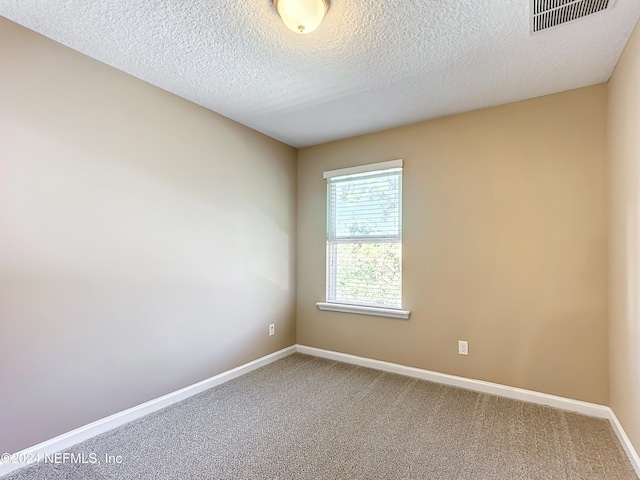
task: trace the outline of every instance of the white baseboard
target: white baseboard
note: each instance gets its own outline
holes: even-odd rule
[[[600,418],[609,418],[610,409],[606,406],[533,391],[499,384],[441,373],[363,357],[306,346],[298,345],[297,351],[302,353],[343,362],[422,379],[475,391],[547,406]]]
[[[43,459],[45,455],[50,455],[68,448],[76,444],[136,419],[156,411],[245,374],[256,369],[292,354],[296,352],[296,345],[293,345],[214,376],[197,383],[109,416],[18,452],[14,455],[16,459],[31,459],[38,458]],[[25,466],[29,463],[4,463],[0,460],[0,476]]]
[[[388,362],[332,351],[297,344],[297,352],[365,367],[427,380],[437,383],[459,387],[470,390],[552,407],[599,418],[608,419],[639,478],[640,478],[640,458],[612,409],[606,406],[572,399],[504,385],[478,380],[435,372]]]
[[[379,370],[427,380],[438,383],[547,406],[609,420],[636,473],[640,478],[640,458],[615,414],[609,407],[504,385],[445,374],[368,358],[301,345],[293,345],[192,385],[107,417],[21,451],[14,454],[19,458],[39,458],[59,452],[90,438],[187,398],[297,352]],[[4,463],[0,460],[0,477],[29,463]]]
[[[613,429],[624,449],[638,477],[640,478],[640,457],[635,449],[614,412],[610,409],[610,415],[609,420]]]

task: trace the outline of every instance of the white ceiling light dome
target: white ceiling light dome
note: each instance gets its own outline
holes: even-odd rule
[[[328,9],[328,0],[273,0],[274,5],[286,26],[293,31],[297,33],[304,34],[314,31],[321,23]]]

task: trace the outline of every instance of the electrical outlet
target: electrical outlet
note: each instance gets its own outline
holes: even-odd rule
[[[459,340],[458,343],[458,353],[461,355],[468,355],[468,343],[467,341]]]
[[[271,336],[275,335],[275,324],[270,324],[269,327],[269,336]]]

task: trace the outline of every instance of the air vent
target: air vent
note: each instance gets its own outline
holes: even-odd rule
[[[532,24],[532,32],[536,32],[562,24],[593,14],[611,7],[616,0],[531,0]]]

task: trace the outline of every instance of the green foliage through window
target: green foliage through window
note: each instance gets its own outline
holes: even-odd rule
[[[341,303],[397,308],[401,308],[402,248],[401,221],[402,203],[402,168],[395,168],[350,175],[328,178],[327,264],[327,301]]]

